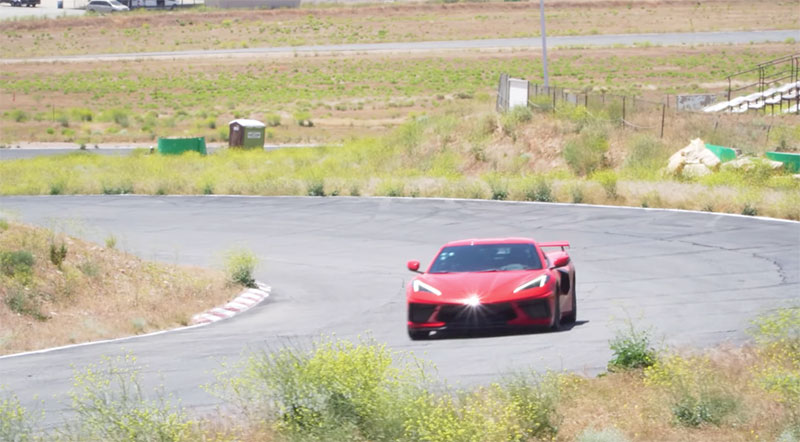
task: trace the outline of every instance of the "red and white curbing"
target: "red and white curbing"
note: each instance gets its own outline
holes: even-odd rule
[[[205,312],[194,315],[191,320],[191,325],[207,324],[232,317],[253,307],[261,302],[269,296],[271,291],[271,287],[256,281],[257,288],[252,288],[248,289],[231,301],[222,306],[213,308]]]

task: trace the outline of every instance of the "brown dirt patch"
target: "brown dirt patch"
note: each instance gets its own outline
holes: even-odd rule
[[[27,251],[32,252],[35,262],[32,274],[28,276],[17,273],[0,275],[0,354],[6,354],[90,341],[128,336],[188,325],[192,315],[228,301],[243,289],[227,284],[221,272],[146,262],[127,253],[42,229],[11,223],[8,229],[0,231],[0,252]],[[64,245],[68,253],[59,268],[50,260],[50,244]]]

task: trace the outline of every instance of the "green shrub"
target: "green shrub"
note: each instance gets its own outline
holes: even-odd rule
[[[113,122],[122,127],[129,127],[129,112],[124,109],[114,108],[101,113],[99,119],[106,122]]]
[[[265,118],[266,125],[269,127],[275,127],[280,126],[281,122],[281,118],[279,114],[270,113],[272,114],[267,114]]]
[[[629,145],[624,165],[626,169],[630,169],[635,174],[640,177],[658,170],[665,166],[670,155],[668,147],[660,140],[651,135],[640,135],[635,137]]]
[[[673,417],[678,424],[689,427],[695,427],[705,424],[721,425],[723,421],[740,407],[740,399],[729,391],[729,385],[719,381],[716,370],[712,367],[709,359],[698,357],[684,358],[677,355],[673,355],[663,358],[644,370],[646,385],[656,386],[666,390],[672,402],[671,409]]]
[[[620,371],[643,368],[652,366],[657,360],[657,351],[651,346],[649,333],[645,331],[636,330],[632,324],[628,322],[628,327],[624,330],[619,331],[615,337],[609,342],[612,353],[612,358],[609,362],[608,367],[609,371]]]
[[[617,199],[618,197],[617,185],[618,179],[616,172],[612,170],[601,170],[593,173],[591,179],[599,183],[604,190],[607,197],[611,199]]]
[[[574,184],[570,186],[570,194],[572,203],[579,204],[583,203],[584,199],[584,194],[582,185],[578,183],[574,183]]]
[[[756,207],[749,202],[745,202],[742,208],[741,213],[743,215],[752,216],[756,216],[758,215],[758,211]]]
[[[559,106],[556,110],[556,116],[562,119],[572,122],[575,126],[576,131],[579,132],[585,127],[594,121],[593,117],[586,107],[579,105],[564,104]]]
[[[779,309],[761,316],[754,321],[754,327],[750,332],[753,336],[758,346],[759,358],[761,365],[754,367],[757,377],[758,384],[766,391],[775,395],[782,403],[786,405],[798,430],[800,430],[800,307],[795,306]]]
[[[525,191],[525,198],[527,201],[552,202],[555,200],[552,193],[552,188],[550,183],[544,178],[540,177],[527,184]]]
[[[109,234],[105,239],[105,244],[106,248],[113,249],[114,249],[117,243],[117,239],[116,238],[113,234]]]
[[[107,183],[102,183],[102,193],[108,195],[113,195],[130,194],[134,193],[133,183],[128,182],[124,182],[120,183],[113,183],[115,184]]]
[[[70,393],[73,411],[76,416],[61,430],[66,440],[101,440],[113,442],[175,442],[197,440],[191,430],[193,424],[188,418],[182,407],[173,405],[160,389],[154,391],[155,399],[148,398],[141,385],[140,376],[141,368],[132,355],[112,359],[106,357],[100,364],[92,365],[74,374],[74,388]]]
[[[40,321],[44,321],[50,318],[41,312],[42,298],[38,292],[18,284],[13,284],[8,289],[7,293],[4,298],[4,302],[11,311],[18,314],[28,316]]]
[[[89,122],[93,121],[93,114],[91,110],[84,108],[73,108],[69,110],[70,116],[75,119],[80,121]]]
[[[690,427],[696,427],[707,423],[719,426],[723,421],[723,419],[738,408],[738,403],[734,397],[729,395],[711,393],[713,394],[704,394],[698,397],[687,394],[682,397],[672,408],[673,415],[679,424]]]
[[[405,196],[405,186],[402,181],[398,180],[389,179],[381,182],[377,190],[377,194],[379,195],[391,197],[401,197]]]
[[[34,419],[20,403],[16,395],[10,394],[0,391],[0,423],[0,440],[12,442],[27,442],[37,440],[34,436]]]
[[[393,441],[402,439],[404,432],[404,412],[416,392],[413,386],[426,378],[424,364],[369,340],[363,340],[355,344],[344,340],[328,339],[314,342],[308,350],[285,347],[273,352],[252,355],[241,367],[232,367],[232,372],[218,373],[218,382],[215,387],[215,393],[231,400],[250,418],[257,421],[275,424],[280,432],[295,440],[360,440]]]
[[[51,242],[49,246],[49,252],[50,260],[54,265],[60,269],[62,264],[65,259],[67,255],[67,248],[63,240],[58,247],[55,243]]]
[[[324,189],[324,180],[320,179],[312,179],[307,182],[307,195],[310,196],[322,196],[322,197],[326,196]]]
[[[233,283],[252,288],[256,287],[255,281],[253,273],[258,262],[257,256],[253,253],[247,250],[241,249],[234,249],[227,253],[225,259],[225,267],[229,280]]]
[[[453,441],[462,442],[545,440],[552,440],[557,432],[557,417],[555,413],[555,405],[557,398],[557,391],[552,378],[539,379],[535,380],[527,376],[520,376],[508,382],[489,386],[466,392],[434,394],[426,391],[416,397],[412,405],[408,409],[408,416],[406,422],[406,438],[412,441],[449,442]]]
[[[489,186],[492,200],[506,200],[508,197],[508,185],[506,180],[495,175],[491,175],[486,178],[487,183]]]
[[[11,277],[22,274],[32,274],[35,261],[33,254],[30,252],[25,250],[9,252],[0,251],[0,272],[7,276]]]
[[[0,218],[0,232],[2,232],[8,229],[9,225],[8,221],[2,218]]]
[[[8,113],[10,119],[15,122],[19,123],[26,122],[29,118],[28,114],[24,111],[18,109],[14,109]]]
[[[567,141],[563,151],[564,158],[570,168],[578,175],[585,176],[605,166],[605,155],[609,147],[607,135],[604,130],[597,128],[586,128],[578,136]]]
[[[50,183],[49,188],[49,194],[52,195],[59,195],[63,194],[65,187],[65,183],[62,181],[58,181],[56,182]]]
[[[528,122],[532,119],[532,113],[528,107],[524,106],[516,106],[501,116],[501,127],[504,133],[516,140],[516,131],[521,124]]]
[[[306,111],[298,111],[294,113],[294,118],[298,125],[302,127],[312,127],[313,125],[310,112]]]

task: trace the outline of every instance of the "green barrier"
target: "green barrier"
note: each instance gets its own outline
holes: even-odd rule
[[[793,153],[779,152],[767,152],[766,157],[771,160],[776,161],[783,162],[785,170],[795,173],[800,172],[800,154]]]
[[[204,137],[188,138],[159,138],[158,140],[158,151],[160,154],[171,155],[181,154],[188,151],[194,151],[206,156],[206,146]]]
[[[705,147],[717,156],[722,163],[736,159],[736,154],[735,150],[727,147],[719,146],[706,143]]]

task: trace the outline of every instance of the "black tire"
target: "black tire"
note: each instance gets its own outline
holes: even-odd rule
[[[420,340],[424,340],[428,338],[430,332],[426,330],[419,330],[409,329],[408,332],[410,339],[416,341]]]
[[[562,322],[561,321],[560,301],[559,297],[561,296],[559,293],[559,288],[557,288],[554,303],[554,316],[553,323],[551,327],[551,331],[560,331]]]
[[[565,320],[567,323],[574,324],[577,319],[577,303],[576,292],[575,281],[573,280],[572,288],[571,292],[572,300],[572,311],[566,316]]]

